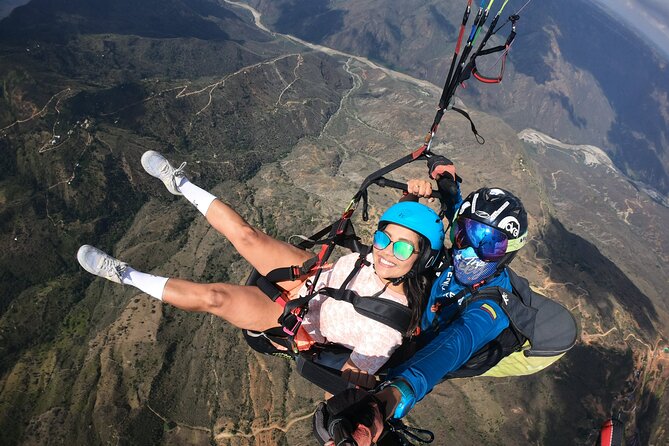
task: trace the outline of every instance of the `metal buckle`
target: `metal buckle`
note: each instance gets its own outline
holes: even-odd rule
[[[295,336],[303,320],[303,316],[304,314],[301,308],[295,308],[290,314],[296,321],[287,324],[287,316],[282,323],[282,327],[284,332],[290,336]],[[292,328],[288,327],[292,324]]]

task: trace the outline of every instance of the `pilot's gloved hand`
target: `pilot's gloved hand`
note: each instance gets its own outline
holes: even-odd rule
[[[446,157],[439,155],[434,155],[428,159],[427,165],[430,177],[436,180],[438,189],[441,199],[441,216],[450,215],[450,212],[453,212],[455,204],[458,200],[459,192],[459,188],[457,183],[462,181],[460,177],[456,174],[456,169],[452,162]]]
[[[433,155],[428,159],[427,163],[429,175],[431,179],[438,180],[443,177],[449,177],[454,182],[457,176],[455,167],[452,162],[452,161],[445,157],[440,155]]]

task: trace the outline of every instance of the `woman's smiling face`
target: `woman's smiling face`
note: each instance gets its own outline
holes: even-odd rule
[[[407,228],[391,223],[386,226],[383,231],[390,239],[390,243],[383,249],[378,249],[375,245],[373,252],[375,269],[378,276],[382,279],[393,279],[401,277],[407,274],[411,269],[418,258],[420,236],[415,232]],[[399,260],[393,253],[393,242],[402,241],[409,243],[414,247],[413,252],[407,260]]]

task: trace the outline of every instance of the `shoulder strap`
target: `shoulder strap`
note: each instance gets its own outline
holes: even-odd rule
[[[492,300],[502,309],[509,318],[511,327],[520,334],[527,338],[532,339],[534,334],[535,321],[537,310],[526,304],[518,294],[502,287],[487,287],[481,289],[469,299],[469,304],[481,300]]]
[[[378,297],[385,289],[385,287],[373,296],[361,296],[353,290],[347,289],[349,283],[356,276],[363,266],[368,266],[369,264],[366,258],[370,248],[366,247],[360,254],[353,269],[338,289],[325,287],[312,294],[297,298],[289,301],[284,308],[284,316],[292,313],[294,309],[305,307],[312,298],[320,293],[336,300],[350,303],[359,314],[384,324],[406,335],[408,332],[412,316],[412,312],[408,307],[396,302]]]
[[[310,300],[319,294],[325,294],[318,291],[293,299],[286,303],[284,310],[284,316],[298,308],[305,308]],[[359,254],[359,256],[355,263],[354,267],[342,284],[340,289],[345,289],[349,282],[355,277],[362,267],[363,265],[368,264],[366,257],[371,247],[365,246]]]
[[[375,296],[361,296],[353,290],[347,289],[336,289],[327,287],[319,290],[319,293],[339,301],[347,302],[353,305],[356,312],[364,316],[388,326],[398,331],[404,335],[408,333],[409,326],[411,321],[412,314],[409,308],[397,302]]]

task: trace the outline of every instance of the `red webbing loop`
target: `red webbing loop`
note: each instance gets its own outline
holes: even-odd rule
[[[503,79],[505,69],[506,59],[508,54],[509,48],[508,44],[504,50],[504,54],[501,57],[501,69],[499,75],[496,77],[488,77],[480,74],[475,64],[472,68],[472,74],[474,78],[483,83],[492,84],[500,83]]]

